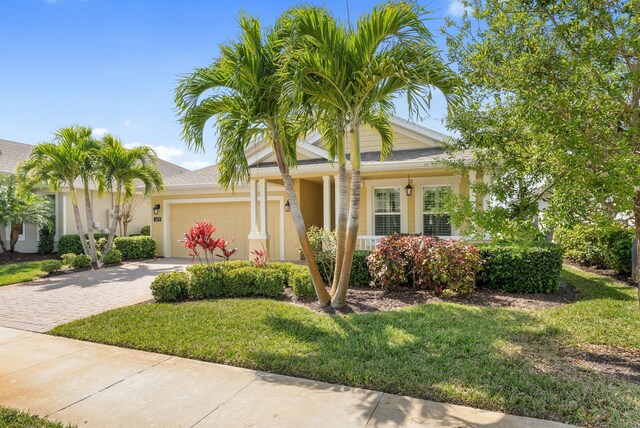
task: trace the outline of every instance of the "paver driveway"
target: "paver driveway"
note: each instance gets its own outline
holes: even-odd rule
[[[86,271],[43,279],[25,283],[0,287],[0,326],[38,332],[44,332],[58,325],[116,308],[143,302],[152,298],[149,287],[152,281],[159,273],[173,271],[189,263],[187,259],[157,259],[149,261],[127,264],[91,271]]]

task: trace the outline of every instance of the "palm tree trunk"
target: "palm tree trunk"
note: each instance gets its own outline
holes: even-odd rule
[[[333,298],[336,292],[340,278],[343,264],[345,246],[347,222],[347,207],[348,203],[347,194],[347,184],[346,159],[344,149],[344,131],[339,131],[338,136],[338,160],[339,164],[338,179],[338,194],[336,212],[337,210],[336,227],[336,256],[333,280],[330,294]]]
[[[75,188],[71,185],[70,190],[72,204],[76,226],[83,250],[85,254],[89,254],[89,249],[85,235],[83,226],[80,214]]]
[[[20,223],[18,224],[12,224],[10,230],[10,243],[9,241],[10,247],[9,252],[13,253],[15,250],[15,246],[19,238],[20,232],[22,228],[22,224]]]
[[[89,254],[92,259],[94,268],[97,267],[97,256],[95,240],[94,235],[94,231],[93,212],[92,208],[90,191],[88,187],[88,181],[84,181],[84,193],[85,207],[87,223],[87,231],[89,239],[89,248],[90,252]]]
[[[120,209],[121,197],[121,187],[119,184],[117,190],[115,197],[115,200],[113,217],[109,231],[108,240],[105,247],[103,257],[107,255],[111,249],[113,242],[117,226]]]
[[[351,195],[348,223],[346,234],[344,254],[340,277],[335,294],[332,299],[331,304],[332,308],[340,308],[346,306],[346,297],[351,274],[351,269],[356,245],[359,226],[360,206],[361,181],[360,166],[360,152],[359,125],[356,123],[353,127],[351,142],[351,148],[350,161],[352,168]]]
[[[3,239],[2,238],[1,233],[3,232],[0,232],[0,249],[2,249],[2,252],[7,252],[7,250]],[[0,227],[4,228],[4,226],[0,226]]]
[[[308,237],[306,228],[296,193],[283,152],[279,139],[276,134],[273,139],[274,150],[278,163],[286,193],[290,205],[294,223],[302,251],[307,262],[311,275],[312,280],[320,306],[325,307],[329,305],[331,298],[325,287],[318,267],[314,257]]]

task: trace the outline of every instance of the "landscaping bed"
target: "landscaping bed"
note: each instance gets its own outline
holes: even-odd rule
[[[565,282],[561,281],[558,291],[551,293],[511,293],[498,290],[478,289],[470,294],[447,297],[439,296],[430,291],[424,290],[415,290],[408,288],[399,288],[389,291],[362,286],[349,288],[347,306],[337,310],[330,307],[323,308],[319,306],[316,299],[312,297],[295,297],[290,289],[285,290],[285,299],[319,313],[339,314],[379,312],[397,309],[419,304],[450,302],[485,307],[493,307],[527,309],[538,309],[555,307],[573,302],[579,298],[579,293],[570,285]]]
[[[17,263],[39,261],[51,259],[57,257],[56,253],[47,254],[33,253],[8,252],[0,253],[0,265],[13,264]]]
[[[30,413],[10,408],[0,406],[0,427],[7,428],[73,428],[77,425],[69,425],[58,422],[50,421],[31,414]]]
[[[475,305],[471,302],[432,301],[393,311],[335,316],[316,313],[287,302],[255,298],[190,301],[182,303],[137,305],[108,312],[55,328],[52,334],[260,370],[427,399],[588,426],[635,427],[640,419],[640,387],[632,381],[636,375],[633,364],[615,364],[616,352],[594,352],[603,349],[623,350],[628,361],[632,363],[640,348],[637,333],[640,329],[640,313],[637,309],[636,290],[613,280],[566,267],[562,274],[563,281],[576,290],[580,298],[570,303],[529,310]]]

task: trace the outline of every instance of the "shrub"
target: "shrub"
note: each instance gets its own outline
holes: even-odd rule
[[[121,262],[122,260],[122,253],[119,249],[115,248],[113,248],[102,258],[102,262],[107,265],[116,264]]]
[[[477,276],[477,283],[479,287],[504,290],[510,292],[535,293],[548,293],[556,291],[558,287],[563,255],[562,248],[558,245],[550,244],[526,245],[506,243],[502,244],[479,244],[478,248],[484,263]]]
[[[45,254],[54,253],[54,238],[55,232],[53,228],[45,224],[39,231],[39,238],[37,250],[38,253]]]
[[[310,272],[307,269],[307,272],[298,272],[293,274],[290,279],[290,284],[292,288],[293,294],[297,297],[315,297],[316,295],[315,289],[313,285]]]
[[[632,269],[632,252],[631,248],[635,233],[630,229],[616,226],[604,227],[588,224],[574,226],[570,229],[557,229],[554,235],[555,241],[563,247],[567,258],[582,265],[615,270],[619,273],[630,274]]]
[[[71,265],[74,268],[78,269],[82,269],[90,267],[92,264],[92,259],[90,256],[83,254],[79,254],[81,255],[78,255],[72,260]]]
[[[370,285],[372,279],[368,265],[367,258],[371,253],[370,251],[360,250],[356,250],[354,254],[350,277],[349,286],[355,286]],[[321,275],[323,280],[328,283],[332,282],[332,276],[328,276],[326,272],[330,272],[333,276],[333,266],[330,271],[327,269],[323,269],[321,264],[318,263]],[[335,263],[335,255],[332,257],[324,252],[319,254],[319,259],[325,261],[331,257],[332,263]]]
[[[62,261],[63,265],[72,266],[73,264],[74,259],[78,256],[77,255],[73,253],[66,253],[61,256]]]
[[[49,274],[53,273],[60,270],[62,267],[62,262],[59,260],[44,260],[41,264],[41,270]]]
[[[150,236],[151,232],[151,227],[148,225],[144,226],[143,226],[140,231],[140,235],[145,236]]]
[[[432,289],[440,292],[447,290],[462,293],[466,293],[472,291],[475,284],[475,276],[481,264],[480,257],[476,248],[463,242],[421,235],[408,235],[394,234],[381,239],[377,247],[368,258],[369,268],[374,285],[389,289],[403,285],[407,285],[415,288]]]
[[[114,245],[122,254],[122,259],[125,260],[146,259],[153,258],[156,256],[156,242],[151,237],[145,236],[138,236],[136,237],[119,237],[114,239]]]
[[[161,273],[155,278],[150,287],[153,297],[159,302],[172,302],[186,299],[188,297],[189,289],[189,275],[185,272],[172,272],[168,273]]]
[[[83,250],[79,235],[77,234],[67,234],[61,236],[58,243],[58,254],[64,254],[71,253],[78,254],[83,254]],[[108,234],[102,233],[94,233],[94,238],[96,242],[102,238],[108,238]],[[85,236],[88,240],[88,236],[86,233]]]
[[[282,270],[265,268],[258,268],[251,266],[242,266],[240,262],[228,267],[230,263],[217,263],[209,266],[195,265],[189,266],[187,270],[191,276],[191,296],[195,299],[229,297],[248,297],[252,296],[267,297],[278,297],[284,291],[286,274]]]
[[[298,273],[309,273],[309,268],[305,265],[292,263],[290,262],[267,262],[265,266],[268,269],[274,269],[280,271],[284,276],[284,281],[286,286],[292,286],[291,281],[292,276]]]

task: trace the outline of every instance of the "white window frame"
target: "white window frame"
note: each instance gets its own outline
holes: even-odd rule
[[[373,206],[372,215],[372,221],[373,233],[375,236],[375,217],[379,215],[385,216],[383,215],[389,216],[391,215],[400,217],[400,233],[402,230],[402,199],[401,201],[402,188],[394,186],[377,186],[373,188],[372,195],[372,208]],[[397,190],[400,197],[400,203],[398,212],[375,212],[375,194],[376,190],[390,190]]]
[[[434,212],[430,212],[424,211],[424,193],[425,189],[437,189],[445,187],[449,188],[452,193],[453,191],[453,186],[449,184],[430,184],[426,185],[422,185],[420,188],[421,200],[421,205],[420,207],[421,211],[419,219],[417,217],[416,221],[419,220],[424,234],[424,214],[435,214]],[[451,231],[450,235],[436,235],[443,237],[449,237],[454,236],[454,229],[451,224]],[[449,214],[445,212],[441,214]]]
[[[426,187],[437,187],[450,186],[454,195],[460,194],[460,186],[462,179],[460,176],[441,176],[439,177],[417,177],[413,179],[414,183],[414,187],[417,191],[415,193],[415,233],[424,234],[423,221],[424,194],[423,189]],[[459,237],[460,233],[458,229],[455,229],[452,224],[451,233],[451,238]]]
[[[365,187],[366,195],[367,223],[366,227],[367,235],[372,236],[374,235],[374,218],[375,214],[374,209],[375,189],[399,189],[400,193],[400,233],[409,233],[408,226],[408,204],[407,197],[404,191],[407,182],[407,178],[393,178],[391,179],[384,179],[364,180],[363,183]]]
[[[21,228],[22,226],[22,232],[18,237],[18,242],[24,242],[26,238],[26,224],[22,222]],[[6,226],[5,233],[8,241],[9,239],[10,241],[11,233],[11,226]]]

